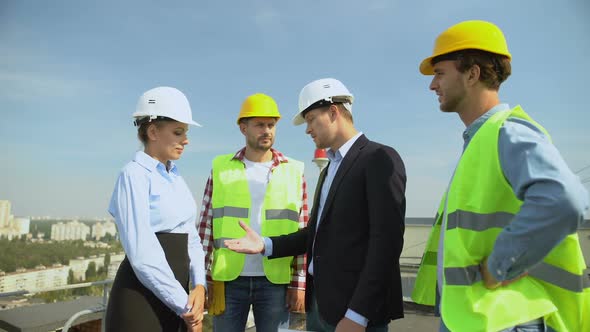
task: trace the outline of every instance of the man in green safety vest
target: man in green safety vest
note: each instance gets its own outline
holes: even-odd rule
[[[588,207],[588,194],[577,177],[567,166],[545,129],[524,112],[520,106],[513,107],[500,103],[498,93],[500,85],[511,73],[511,57],[502,31],[492,23],[481,21],[465,21],[450,27],[436,38],[433,54],[420,64],[420,73],[434,76],[429,88],[437,94],[441,111],[457,113],[465,125],[463,152],[439,207],[437,216],[421,263],[412,297],[416,302],[431,305],[438,303],[442,320],[440,331],[590,331],[590,284],[576,231]]]
[[[257,93],[246,98],[237,119],[237,123],[246,140],[246,146],[235,153],[217,156],[213,159],[211,175],[205,189],[199,231],[205,251],[205,265],[207,270],[209,314],[214,315],[213,324],[214,330],[220,332],[231,332],[244,331],[250,307],[252,306],[257,331],[276,332],[278,328],[289,328],[289,311],[304,312],[306,260],[304,255],[271,260],[259,254],[246,254],[233,252],[225,247],[224,240],[241,238],[245,233],[238,222],[243,222],[264,236],[277,236],[293,233],[306,226],[308,217],[307,197],[303,163],[287,157],[272,147],[275,140],[276,126],[280,116],[276,102],[271,97],[261,93]]]

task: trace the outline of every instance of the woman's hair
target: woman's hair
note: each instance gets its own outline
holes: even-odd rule
[[[436,57],[431,60],[432,65],[442,61],[451,60],[455,60],[455,65],[458,71],[463,73],[475,65],[478,65],[480,69],[480,76],[479,80],[484,83],[487,88],[498,91],[501,84],[511,75],[511,66],[510,59],[506,56],[484,51],[473,49],[467,49],[444,54]]]
[[[139,139],[145,146],[149,140],[148,133],[147,134],[148,129],[151,125],[155,125],[158,128],[162,126],[165,122],[176,121],[172,119],[165,117],[159,117],[150,121],[146,118],[137,121],[138,125],[138,130],[137,135]]]

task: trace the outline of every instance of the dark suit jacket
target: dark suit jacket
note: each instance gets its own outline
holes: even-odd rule
[[[331,186],[321,216],[317,216],[321,189],[328,167],[320,174],[308,227],[292,234],[271,238],[273,245],[273,257],[293,256],[307,253],[308,263],[313,256],[314,276],[307,274],[306,293],[306,311],[310,309],[312,299],[310,294],[315,294],[321,318],[335,326],[349,308],[369,319],[369,325],[380,325],[403,316],[403,304],[399,260],[403,245],[405,209],[405,190],[406,178],[404,165],[398,153],[392,148],[369,140],[362,134],[342,160]],[[318,218],[320,223],[316,233]]]

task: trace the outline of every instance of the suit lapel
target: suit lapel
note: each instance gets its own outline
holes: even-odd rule
[[[335,193],[336,193],[341,182],[344,178],[346,174],[359,156],[360,152],[366,145],[369,141],[365,135],[361,135],[355,142],[342,160],[337,172],[333,180],[325,203],[322,212],[321,220],[325,219],[326,214],[330,207],[334,199]],[[318,194],[316,191],[316,195]]]

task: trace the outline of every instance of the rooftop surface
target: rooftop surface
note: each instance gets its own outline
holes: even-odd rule
[[[0,331],[19,332],[42,332],[53,331],[62,327],[71,316],[82,310],[94,308],[98,307],[102,305],[102,297],[84,296],[71,301],[35,305],[7,310],[0,311]],[[75,321],[78,324],[103,318],[102,313],[95,313],[82,316]]]

